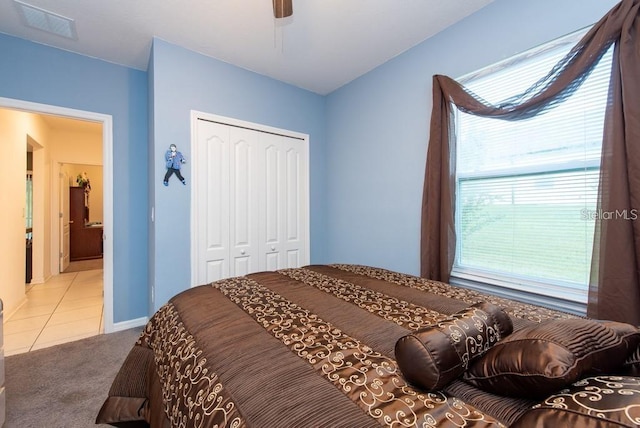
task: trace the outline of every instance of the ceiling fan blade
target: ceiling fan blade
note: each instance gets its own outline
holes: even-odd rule
[[[293,11],[292,4],[292,0],[272,0],[273,4],[273,9],[275,18],[282,18],[287,17],[292,15]]]

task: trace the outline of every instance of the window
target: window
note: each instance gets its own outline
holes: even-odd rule
[[[523,121],[508,121],[478,117],[458,111],[456,115],[456,218],[457,244],[452,279],[469,284],[489,284],[506,296],[534,299],[540,304],[540,295],[546,296],[554,307],[579,313],[586,304],[595,219],[598,214],[596,209],[603,126],[612,56],[610,49],[576,93],[562,103],[544,113]],[[522,92],[546,74],[565,55],[584,33],[580,32],[551,43],[490,68],[458,80],[475,93],[490,102],[497,103]]]

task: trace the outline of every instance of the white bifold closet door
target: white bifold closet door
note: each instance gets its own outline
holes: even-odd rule
[[[294,137],[199,119],[196,125],[196,178],[195,189],[196,195],[197,285],[220,279],[259,271],[301,266],[308,263],[308,194],[307,141]]]

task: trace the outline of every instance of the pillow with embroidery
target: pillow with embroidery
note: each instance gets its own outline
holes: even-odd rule
[[[599,321],[584,319],[549,320],[517,331],[496,345],[474,363],[464,375],[465,380],[475,386],[488,392],[507,396],[538,399],[543,398],[565,387],[587,375],[614,373],[620,368],[629,355],[630,338],[620,334],[620,329],[611,328]]]
[[[478,357],[488,350],[500,340],[511,333],[513,326],[510,318],[501,308],[486,302],[480,302],[435,325],[414,332],[399,339],[395,346],[395,357],[400,370],[408,382],[428,391],[437,390],[457,378],[466,370],[473,359]]]

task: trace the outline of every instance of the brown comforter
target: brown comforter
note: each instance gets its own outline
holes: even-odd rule
[[[477,427],[509,425],[534,403],[530,401],[488,394],[458,379],[437,392],[424,392],[406,383],[394,359],[394,345],[400,337],[445,319],[454,313],[482,301],[490,302],[503,308],[510,316],[515,330],[548,319],[573,317],[566,314],[491,296],[437,282],[376,268],[352,265],[323,265],[272,272],[264,272],[224,280],[190,289],[174,297],[153,316],[121,369],[97,418],[97,422],[125,426],[180,427],[297,427],[440,426]]]

